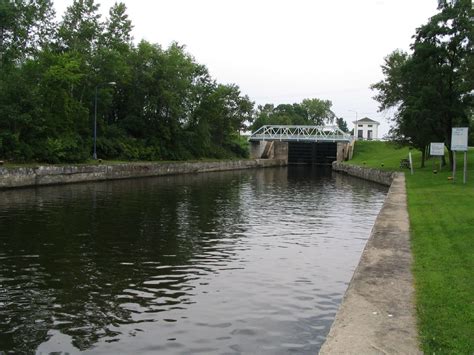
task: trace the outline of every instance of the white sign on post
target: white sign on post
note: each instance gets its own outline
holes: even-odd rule
[[[433,142],[431,143],[430,144],[430,155],[433,156],[444,156],[444,143],[441,143]]]
[[[464,151],[464,162],[463,181],[465,185],[467,178],[467,161],[468,139],[468,127],[453,127],[452,130],[451,145],[451,149],[453,153],[453,180],[455,179],[456,169],[456,156],[455,151]]]
[[[467,151],[468,147],[468,128],[466,127],[456,127],[452,129],[451,146],[451,150],[454,151]]]

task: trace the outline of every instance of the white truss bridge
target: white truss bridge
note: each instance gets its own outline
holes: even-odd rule
[[[317,126],[295,125],[266,125],[261,127],[250,135],[249,141],[276,141],[299,142],[351,142],[354,138],[349,134],[344,132],[335,125]]]

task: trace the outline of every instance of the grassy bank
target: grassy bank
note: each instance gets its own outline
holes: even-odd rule
[[[474,149],[468,152],[468,184],[462,184],[462,154],[458,153],[457,166],[458,164],[457,181],[448,180],[452,174],[447,167],[433,174],[433,161],[428,161],[424,169],[419,169],[421,153],[413,151],[415,170],[414,176],[405,168],[411,229],[411,241],[414,258],[413,274],[415,278],[416,304],[421,350],[428,354],[474,354]],[[389,170],[399,170],[400,159],[407,158],[408,148],[396,149],[393,145],[383,142],[357,142],[354,157],[350,163]]]
[[[399,170],[400,162],[401,159],[408,159],[409,152],[411,151],[414,160],[419,166],[418,162],[421,158],[421,152],[414,150],[410,150],[406,147],[399,147],[391,143],[379,141],[357,141],[353,158],[349,163],[351,164],[364,165],[371,167],[378,168],[382,170]]]

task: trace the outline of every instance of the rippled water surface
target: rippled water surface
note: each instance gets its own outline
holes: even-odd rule
[[[221,353],[315,354],[324,340],[358,261],[386,193],[386,188],[329,172],[322,173],[310,168],[279,168],[86,184],[0,192],[0,351],[81,352],[98,354]]]

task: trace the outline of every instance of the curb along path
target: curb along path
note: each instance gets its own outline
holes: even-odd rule
[[[378,216],[360,260],[326,340],[319,354],[421,354],[418,345],[414,301],[414,286],[411,271],[412,258],[410,248],[409,225],[406,197],[405,178],[403,174],[394,174],[394,178],[383,206]]]

